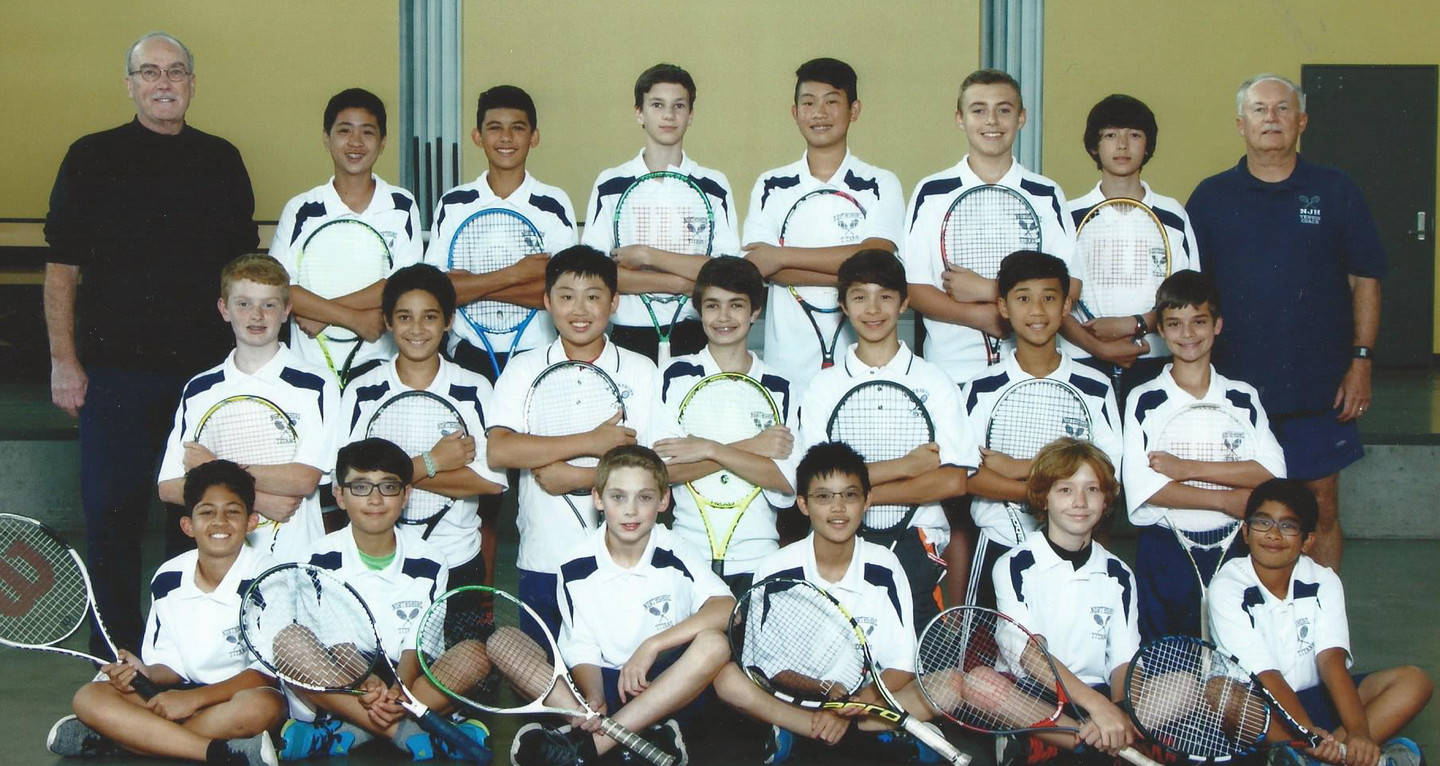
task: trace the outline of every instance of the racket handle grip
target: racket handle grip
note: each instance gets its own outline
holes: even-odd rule
[[[641,737],[608,717],[600,717],[600,727],[602,732],[632,752],[655,766],[674,766],[676,759],[656,745]]]
[[[902,722],[902,727],[920,741],[927,745],[948,762],[957,766],[967,766],[972,761],[970,756],[957,750],[943,735],[938,729],[932,725],[908,716]]]
[[[131,688],[143,699],[148,700],[160,693],[162,689],[147,677],[142,674],[137,673],[130,683]]]
[[[1135,766],[1162,766],[1158,762],[1150,758],[1130,747],[1126,747],[1117,752],[1118,756],[1127,761]]]
[[[462,760],[474,763],[489,763],[493,757],[492,753],[482,749],[477,743],[464,735],[453,725],[432,711],[428,711],[416,721],[421,729],[444,742],[455,756]]]

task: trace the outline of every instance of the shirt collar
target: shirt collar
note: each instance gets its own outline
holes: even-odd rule
[[[396,392],[401,392],[413,390],[421,390],[442,395],[448,391],[450,383],[450,362],[442,356],[439,360],[439,366],[435,375],[427,387],[423,389],[413,389],[407,385],[399,378],[397,364],[398,357],[387,362],[385,368],[387,372],[388,381]]]
[[[968,152],[957,165],[958,173],[963,183],[963,188],[967,188],[988,183],[976,174],[968,163]],[[1023,175],[1023,166],[1012,156],[1011,165],[1003,176],[995,184],[1018,189]]]
[[[381,178],[372,173],[370,178],[375,184],[375,188],[365,210],[357,212],[352,210],[340,197],[334,186],[335,177],[332,175],[328,181],[324,184],[322,194],[325,198],[327,209],[333,209],[340,212],[339,217],[361,217],[380,213],[393,208],[393,201],[390,197],[389,185]]]
[[[1107,557],[1104,548],[1092,538],[1089,558],[1079,569],[1075,569],[1071,563],[1058,556],[1052,548],[1042,527],[1027,537],[1023,546],[1034,554],[1037,567],[1042,571],[1057,567],[1068,573],[1072,573],[1077,577],[1085,577],[1092,573],[1103,572],[1104,561]]]
[[[644,156],[645,148],[643,147],[628,164],[626,170],[634,173],[638,176],[650,172]],[[679,165],[670,165],[663,169],[665,171],[676,172],[686,175],[692,175],[697,166],[682,149],[682,157]]]
[[[238,555],[214,591],[207,593],[199,589],[196,581],[199,559],[198,552],[193,549],[186,554],[181,566],[181,583],[175,594],[185,599],[202,598],[211,598],[219,601],[239,603],[241,597],[240,586],[245,574],[253,569],[253,561],[258,554],[247,544],[241,546]]]
[[[915,356],[904,341],[900,339],[898,352],[882,366],[873,367],[859,359],[857,352],[859,343],[853,343],[848,347],[844,362],[844,369],[851,378],[872,377],[897,377],[907,375],[911,369]]]
[[[1004,356],[999,364],[1003,367],[1013,381],[1018,382],[1036,377],[1026,372],[1019,364],[1015,354],[1011,353]],[[1056,380],[1066,382],[1071,373],[1071,358],[1062,350],[1056,350],[1060,357],[1060,362],[1044,379]]]
[[[399,526],[392,528],[396,543],[393,556],[389,564],[382,570],[374,570],[369,568],[360,557],[360,553],[351,527],[347,525],[343,530],[341,551],[342,559],[342,573],[369,573],[389,581],[394,581],[400,574],[404,560],[404,535]]]
[[[1204,402],[1218,404],[1226,404],[1224,381],[1212,365],[1210,365],[1210,379],[1209,386],[1204,395],[1198,398],[1194,397],[1176,382],[1172,373],[1174,364],[1171,362],[1164,365],[1161,380],[1169,396],[1187,403],[1192,402]]]
[[[865,561],[863,540],[858,537],[854,538],[855,543],[851,559],[841,581],[832,583],[821,576],[815,556],[815,534],[813,530],[804,540],[804,548],[805,558],[802,566],[806,579],[827,589],[839,589],[854,593],[860,593],[864,583],[863,574]]]
[[[592,552],[597,564],[597,573],[604,581],[629,575],[639,574],[653,559],[661,528],[658,523],[650,530],[644,551],[634,567],[628,568],[619,566],[613,559],[606,545],[605,538],[606,525],[603,523],[591,532]]]
[[[1254,176],[1248,169],[1248,156],[1242,156],[1236,166],[1237,172],[1254,187],[1265,189],[1290,189],[1299,185],[1308,169],[1308,164],[1304,161],[1303,156],[1297,153],[1296,158],[1296,164],[1290,175],[1281,181],[1273,182],[1264,181]]]
[[[845,175],[851,168],[853,155],[847,146],[845,155],[835,172],[828,181],[822,181],[809,172],[808,151],[804,152],[800,161],[800,172],[802,176],[810,181],[813,186],[839,186],[843,184]]]
[[[619,373],[620,355],[617,347],[608,336],[604,336],[604,346],[598,356],[593,360],[574,360],[590,363],[610,373]],[[570,361],[567,355],[561,338],[557,337],[546,350],[546,366],[566,361]]]
[[[227,380],[249,377],[270,381],[278,380],[280,374],[286,366],[290,358],[291,353],[287,345],[282,342],[278,344],[276,353],[252,375],[244,372],[236,366],[235,359],[236,350],[232,349],[225,359],[224,364],[224,373]]]
[[[529,196],[533,178],[527,169],[520,185],[507,197],[501,197],[495,193],[488,183],[489,170],[487,169],[474,181],[474,186],[479,195],[478,200],[482,202],[499,201],[513,204],[527,200]]]

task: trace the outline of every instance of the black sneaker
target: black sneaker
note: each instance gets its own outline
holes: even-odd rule
[[[575,766],[584,763],[580,744],[570,736],[559,731],[548,729],[537,723],[529,723],[517,730],[510,749],[510,759],[512,766]]]

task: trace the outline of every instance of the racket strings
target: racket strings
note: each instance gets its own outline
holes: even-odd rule
[[[1061,437],[1091,440],[1091,430],[1088,411],[1079,396],[1065,384],[1049,380],[1039,379],[1018,384],[1002,395],[992,411],[987,434],[987,447],[1019,460],[1031,460],[1044,446]]]
[[[1039,219],[1029,205],[1014,192],[998,187],[980,187],[961,196],[952,206],[942,224],[941,237],[942,256],[946,266],[967,268],[986,278],[995,279],[1003,258],[1017,250],[1038,248],[1040,241]]]
[[[731,619],[731,647],[739,647],[738,664],[758,684],[770,691],[803,701],[822,702],[843,700],[858,691],[865,683],[868,672],[858,638],[849,620],[830,599],[813,586],[781,580],[755,587],[743,594],[734,614],[744,619]]]
[[[1248,751],[1264,740],[1270,721],[1269,707],[1247,674],[1227,658],[1198,642],[1187,640],[1161,640],[1146,646],[1136,660],[1127,684],[1127,696],[1136,721],[1149,738],[1173,750],[1198,758],[1227,756]]]
[[[254,398],[246,397],[220,403],[197,428],[196,440],[212,452],[216,457],[243,464],[273,465],[292,462],[297,449],[298,437],[287,415],[269,403]]]
[[[3,517],[0,521],[0,636],[12,643],[31,646],[52,645],[72,635],[86,618],[90,605],[87,585],[83,573],[67,548],[38,525],[25,520]]]
[[[787,247],[827,247],[860,243],[861,225],[865,218],[865,211],[854,199],[838,191],[820,190],[806,195],[796,202],[787,215],[782,225],[779,240],[781,245]]]
[[[665,176],[640,179],[627,190],[618,204],[616,214],[616,246],[642,244],[678,254],[704,255],[709,253],[712,238],[711,211],[703,193],[681,178]]]
[[[978,609],[953,609],[941,614],[922,634],[917,651],[917,678],[926,697],[940,712],[970,727],[996,732],[1042,726],[1060,713],[1059,680],[1051,663],[1029,635],[993,611]]]
[[[545,251],[543,241],[534,228],[518,216],[502,210],[479,212],[460,227],[451,243],[450,262],[452,267],[478,274],[492,272],[512,265],[524,256]],[[477,300],[459,307],[462,313],[485,332],[499,334],[514,331],[530,314],[533,309],[501,301]]]
[[[373,228],[357,220],[340,220],[323,225],[312,234],[304,244],[297,264],[297,281],[311,291],[327,299],[337,298],[365,287],[384,277],[389,258],[389,249],[384,240]]]
[[[438,440],[451,433],[466,431],[463,419],[455,409],[437,396],[424,392],[405,392],[383,403],[372,417],[366,435],[382,437],[394,443],[412,457],[432,449]],[[428,521],[454,504],[452,499],[423,489],[412,488],[401,519],[413,523]]]
[[[588,364],[561,362],[543,371],[533,384],[526,403],[526,423],[528,433],[540,436],[563,436],[590,431],[613,416],[623,405],[613,382],[601,371]],[[593,467],[598,459],[590,455],[571,459],[569,463],[578,467]]]
[[[1209,462],[1236,462],[1254,458],[1254,445],[1244,424],[1216,405],[1201,404],[1190,406],[1175,415],[1165,426],[1156,440],[1156,450],[1168,452],[1182,459]],[[1226,486],[1200,480],[1191,480],[1183,483],[1199,488],[1217,490],[1230,489]]]
[[[287,681],[306,688],[325,690],[351,689],[368,675],[379,659],[380,649],[371,617],[363,602],[334,575],[310,566],[288,566],[272,570],[256,581],[247,593],[241,609],[241,627],[249,645],[262,662]]]
[[[752,437],[777,424],[778,416],[774,403],[758,384],[735,378],[719,378],[701,382],[684,400],[678,419],[682,430],[689,434],[727,444]],[[721,470],[695,480],[690,484],[712,502],[737,502],[747,496],[755,485],[727,470]]]
[[[489,641],[507,620],[497,620],[495,614],[497,598],[489,592],[479,589],[466,589],[452,592],[444,598],[442,606],[434,607],[427,612],[418,630],[418,647],[422,662],[432,680],[455,695],[492,706],[507,707],[499,698],[505,685],[496,663],[491,654]]]
[[[869,463],[900,458],[921,445],[934,441],[934,428],[922,403],[907,389],[897,384],[883,382],[858,386],[845,396],[833,412],[827,431],[829,439],[847,443]],[[867,528],[882,531],[892,529],[905,521],[912,507],[904,504],[874,504],[866,512],[864,523]]]
[[[1099,316],[1119,316],[1149,311],[1154,305],[1154,291],[1168,274],[1169,266],[1166,235],[1158,222],[1149,213],[1136,207],[1111,204],[1095,210],[1077,233],[1076,243],[1084,264],[1084,302]]]

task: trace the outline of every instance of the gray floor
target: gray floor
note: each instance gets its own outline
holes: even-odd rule
[[[1433,595],[1422,584],[1435,578],[1440,554],[1440,541],[1354,541],[1347,543],[1344,574],[1357,670],[1371,670],[1401,664],[1417,664],[1434,679],[1440,679],[1440,610]],[[71,691],[94,675],[85,663],[45,653],[0,649],[0,661],[6,669],[6,693],[0,700],[0,764],[22,766],[65,762],[44,750],[44,736],[53,720],[68,713]],[[728,718],[714,730],[689,732],[693,762],[701,766],[759,763],[758,729],[736,723]],[[1440,703],[1430,705],[1405,732],[1430,753],[1440,753]],[[497,717],[491,721],[497,766],[506,766],[510,736],[519,721]],[[355,764],[396,763],[404,757],[380,744],[361,750],[344,761]],[[872,763],[854,753],[834,752],[822,760],[838,765]],[[513,561],[513,527],[502,538],[501,561]],[[505,566],[497,575],[501,587],[514,586],[514,567]],[[1119,554],[1129,559],[1134,541],[1120,537],[1113,546]],[[159,532],[152,521],[146,552],[159,550]],[[163,763],[131,756],[106,762],[133,764]],[[83,636],[71,641],[76,648],[83,648]],[[983,766],[985,759],[977,758],[975,766]],[[79,534],[67,532],[74,540]]]

